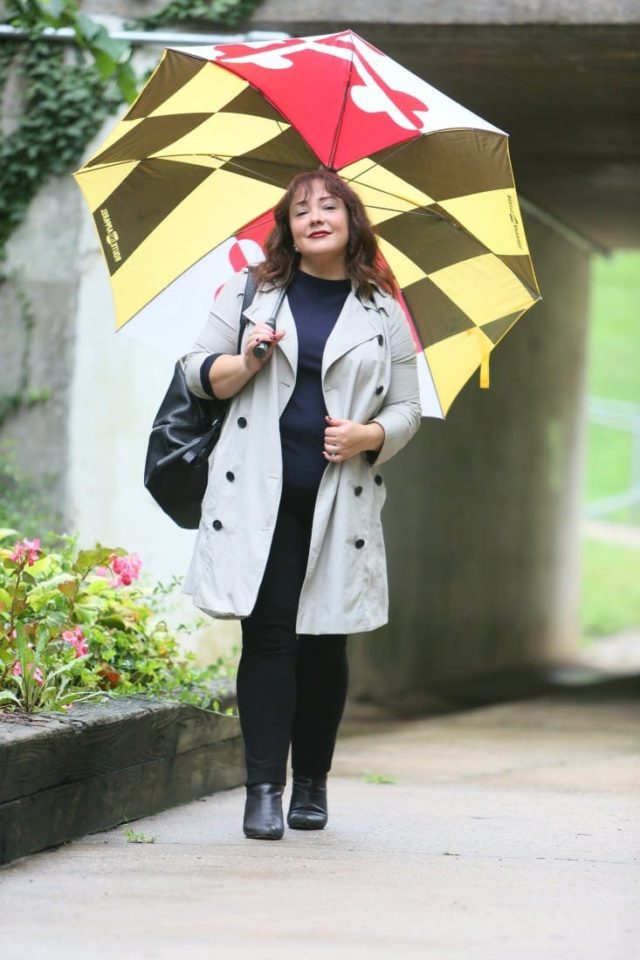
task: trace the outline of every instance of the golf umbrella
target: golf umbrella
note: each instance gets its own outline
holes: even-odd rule
[[[423,414],[443,417],[463,385],[478,368],[486,372],[489,353],[526,309],[539,299],[513,180],[507,135],[429,85],[351,31],[278,41],[167,49],[141,94],[98,151],[75,175],[92,212],[110,274],[117,326],[176,355],[187,350],[208,311],[212,297],[233,271],[263,258],[262,246],[272,224],[272,211],[295,174],[324,166],[337,172],[360,196],[378,236],[380,251],[396,276],[418,354]]]

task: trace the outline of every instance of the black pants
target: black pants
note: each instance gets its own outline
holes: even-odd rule
[[[297,635],[295,629],[299,598],[306,570],[316,493],[284,486],[271,548],[264,576],[252,614],[242,621],[242,651],[237,678],[238,707],[245,748],[247,773],[246,784],[261,782],[286,783],[287,758],[291,745],[293,773],[318,778],[330,771],[337,732],[344,708],[348,683],[346,635]]]

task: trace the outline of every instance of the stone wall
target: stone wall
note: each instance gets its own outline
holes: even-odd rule
[[[353,0],[349,5],[348,17],[345,22],[345,5],[339,0],[305,0],[305,4],[293,4],[288,0],[265,0],[254,13],[252,21],[262,23],[276,21],[285,25],[293,21],[317,22],[342,21],[348,24],[377,22],[395,24],[494,24],[499,25],[541,23],[557,24],[620,23],[640,22],[640,8],[634,0],[516,0],[403,0],[391,3],[386,0]]]

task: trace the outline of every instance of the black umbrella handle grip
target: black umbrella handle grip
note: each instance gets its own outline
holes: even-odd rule
[[[265,341],[260,341],[253,349],[253,355],[258,359],[262,360],[266,355],[268,351],[269,347],[269,343]]]
[[[280,292],[272,314],[267,323],[274,331],[276,327],[276,317],[286,293],[286,288],[283,287]],[[261,360],[265,357],[268,351],[270,345],[267,341],[262,341],[253,348],[253,353],[255,357]]]

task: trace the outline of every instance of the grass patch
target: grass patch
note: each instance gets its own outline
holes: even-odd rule
[[[630,433],[591,423],[587,427],[587,465],[585,481],[585,497],[588,504],[613,495],[621,494],[629,488],[632,478],[633,439]],[[608,521],[629,524],[640,524],[640,503],[609,512],[604,518]]]
[[[587,391],[590,396],[602,397],[640,405],[640,325],[637,308],[640,297],[640,252],[624,250],[609,259],[595,258],[593,265],[592,294],[592,319],[589,334]],[[585,498],[587,503],[627,490],[632,482],[632,438],[629,432],[591,423],[587,429]],[[615,522],[640,524],[640,506],[622,509],[606,518]]]
[[[587,642],[593,638],[610,635],[640,623],[640,549],[585,538],[583,542],[583,557],[581,621],[583,639]]]
[[[638,302],[640,298],[640,254],[636,251],[622,251],[609,258],[593,258],[591,327],[589,337],[587,390],[590,395],[608,397],[640,404],[640,323],[638,317]]]
[[[142,832],[137,832],[130,828],[124,832],[124,836],[127,842],[134,843],[155,843],[158,838],[154,835],[146,835]]]
[[[591,327],[589,333],[587,391],[589,395],[640,404],[640,326],[637,305],[640,300],[640,252],[624,250],[609,258],[595,258],[593,262]],[[584,642],[614,633],[640,624],[640,550],[618,544],[586,539],[583,543],[581,623]],[[585,498],[588,503],[625,491],[632,482],[632,441],[630,433],[591,423],[587,428]],[[636,505],[602,517],[608,521],[640,525],[640,507]]]
[[[364,781],[369,783],[384,784],[396,784],[396,778],[383,774],[365,771]]]

